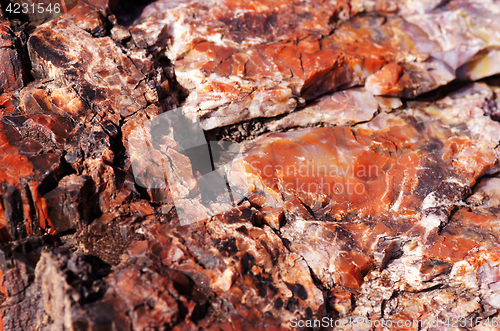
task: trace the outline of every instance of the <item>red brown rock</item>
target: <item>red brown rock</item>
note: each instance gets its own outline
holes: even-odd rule
[[[431,235],[421,248],[413,243],[403,248],[408,258],[401,257],[388,264],[386,269],[379,273],[373,273],[367,276],[367,282],[363,289],[363,295],[359,298],[361,303],[371,301],[371,309],[359,305],[353,314],[360,316],[374,315],[389,317],[396,323],[400,321],[408,323],[410,330],[431,330],[448,326],[451,320],[459,320],[464,328],[475,330],[491,330],[496,328],[495,316],[499,308],[498,293],[496,289],[499,272],[498,251],[496,227],[498,220],[498,197],[497,177],[481,180],[475,192],[467,201],[476,205],[460,208],[452,215],[439,233]],[[404,263],[414,263],[416,268],[408,273],[408,264],[403,268]],[[415,276],[409,276],[413,271]],[[402,286],[406,291],[401,291]]]
[[[21,62],[21,58],[18,51],[18,40],[10,27],[10,23],[0,18],[0,94],[16,90],[23,86],[25,77],[24,69]]]
[[[453,201],[462,199],[466,188],[473,186],[477,177],[497,163],[496,143],[499,133],[482,136],[472,131],[477,124],[484,125],[483,130],[498,130],[498,124],[484,117],[474,119],[474,113],[469,113],[471,120],[467,123],[471,131],[463,130],[464,134],[452,132],[444,117],[442,122],[427,119],[425,112],[413,111],[413,115],[380,115],[367,124],[351,129],[345,127],[304,129],[285,133],[271,134],[254,142],[242,158],[234,162],[227,175],[232,189],[243,196],[262,195],[263,199],[249,198],[260,207],[284,210],[288,223],[279,231],[291,244],[290,249],[304,257],[317,278],[328,288],[338,284],[349,287],[360,287],[367,272],[375,265],[383,266],[398,249],[391,241],[384,244],[381,238],[407,237],[421,236],[423,245],[431,233],[436,238],[439,227],[453,207]],[[465,104],[470,107],[475,101],[474,97],[459,97],[441,102],[458,113]],[[461,261],[467,253],[465,242],[454,245],[465,255],[456,257]],[[380,259],[373,262],[369,256],[380,254]],[[442,114],[451,120],[451,114],[443,110]],[[412,125],[419,119],[418,129]],[[476,100],[485,100],[480,93]],[[482,85],[477,85],[476,89],[481,91]],[[442,234],[438,240],[446,240]]]
[[[120,111],[130,111],[119,107],[132,107],[134,111],[140,110],[140,104],[146,106],[145,91],[152,91],[145,85],[145,77],[123,53],[109,42],[102,44],[92,44],[99,51],[96,56],[112,56],[119,64],[104,75],[103,92],[111,101],[102,98],[87,81],[71,70],[76,70],[62,52],[59,62],[52,57],[47,63],[42,61],[42,54],[54,55],[53,50],[45,47],[37,41],[37,31],[31,35],[31,51],[41,63],[62,66],[67,69],[57,70],[51,67],[50,72],[59,76],[52,76],[53,81],[34,83],[23,89],[13,98],[7,98],[4,104],[12,109],[1,117],[5,139],[3,156],[10,155],[3,164],[7,167],[2,173],[5,178],[4,191],[4,226],[9,229],[4,236],[5,241],[19,238],[39,232],[38,227],[56,229],[62,231],[78,228],[103,212],[117,210],[125,200],[129,200],[137,194],[129,175],[113,165],[115,155],[111,149],[111,143],[119,134]],[[77,183],[82,177],[75,182],[75,187],[66,185],[65,180],[58,186],[58,181],[67,174],[61,158],[80,174],[89,176],[81,183]],[[136,93],[143,93],[135,100],[124,94],[120,80],[126,81]],[[68,22],[62,20],[69,28],[64,33],[72,32],[93,42],[91,36]],[[59,43],[61,52],[70,50],[66,44]],[[91,56],[87,64],[100,61]],[[94,194],[98,195],[98,204],[94,205]],[[42,64],[38,72],[43,74]],[[49,24],[60,24],[55,21]],[[133,82],[134,75],[138,80]],[[82,60],[74,57],[75,61]]]
[[[500,310],[499,195],[498,186],[500,127],[498,121],[498,83],[495,78],[467,86],[457,83],[416,100],[410,98],[443,85],[456,77],[474,80],[496,73],[497,41],[495,19],[497,4],[492,1],[344,1],[159,1],[123,5],[101,0],[80,2],[66,14],[36,28],[9,21],[3,35],[9,60],[29,52],[35,81],[23,86],[30,76],[8,76],[0,102],[0,324],[2,329],[101,330],[293,330],[298,320],[335,322],[333,330],[446,330],[446,318],[469,322],[465,330],[492,330],[477,321],[498,316]],[[209,172],[228,182],[231,199],[205,175]],[[182,101],[190,122],[171,116]],[[387,321],[412,324],[406,327],[373,325]],[[146,8],[134,24],[139,12],[122,13],[128,8]],[[203,128],[216,130],[204,133],[195,120],[199,114]],[[361,318],[364,326],[348,324],[355,318]]]
[[[199,114],[206,129],[256,117],[270,117],[293,111],[298,104],[337,89],[342,89],[362,84],[370,75],[375,73],[385,65],[404,58],[415,57],[421,61],[425,60],[433,49],[438,50],[435,44],[426,40],[426,36],[421,31],[398,18],[380,18],[367,16],[343,23],[330,35],[324,37],[311,35],[297,43],[268,44],[251,46],[242,50],[219,46],[208,41],[194,44],[192,50],[181,58],[176,60],[176,74],[182,85],[193,91],[184,105],[190,108],[199,107]],[[367,81],[367,86],[373,94],[410,95],[416,88],[416,94],[420,94],[450,81],[453,77],[442,64],[433,61],[404,64],[405,74],[398,80],[403,71],[403,66],[395,77],[395,81]],[[414,47],[403,47],[399,40],[410,40],[420,38],[422,42],[416,42]],[[389,85],[394,86],[391,91],[379,90],[378,85]],[[375,47],[375,41],[380,35],[384,36],[379,42],[382,48]],[[420,78],[412,78],[414,74]]]
[[[26,234],[32,235],[40,232],[39,227],[56,229],[60,231],[77,228],[77,223],[90,221],[89,215],[100,212],[90,202],[93,196],[90,179],[67,177],[58,185],[59,180],[66,176],[65,161],[77,171],[82,171],[86,165],[83,161],[101,153],[106,154],[110,140],[102,128],[85,124],[92,112],[81,98],[71,89],[55,82],[33,84],[20,91],[15,112],[2,115],[2,124],[4,168],[2,172],[5,194],[3,199],[13,199],[18,198],[21,209],[11,206],[5,213],[5,226],[25,228],[24,235],[17,235],[11,230],[11,234],[3,241],[23,238]]]
[[[225,216],[204,224],[188,227],[171,225],[167,226],[150,225],[147,231],[154,240],[145,245],[141,242],[141,251],[155,257],[160,264],[189,276],[197,286],[199,293],[194,298],[197,303],[198,314],[209,297],[215,296],[209,307],[213,316],[207,315],[196,322],[199,326],[204,328],[221,326],[228,322],[237,330],[258,330],[266,327],[278,329],[280,325],[285,326],[292,316],[317,311],[323,303],[323,295],[315,286],[303,259],[293,253],[288,252],[281,240],[269,227],[257,228],[248,222],[255,216],[253,210],[246,208],[234,211],[236,217],[234,222],[228,223]],[[193,315],[190,320],[180,325],[180,329],[193,325]],[[138,324],[133,323],[135,328],[141,328]],[[207,237],[201,233],[211,234]]]
[[[44,241],[40,238],[31,238],[3,246],[0,252],[1,270],[1,275],[2,281],[0,286],[2,294],[2,306],[0,309],[0,320],[3,329],[22,329],[32,325],[36,325],[35,321],[40,322],[43,309],[43,302],[40,300],[41,294],[37,286],[32,286],[36,267],[40,257]]]
[[[245,2],[216,2],[210,5],[198,1],[156,2],[144,11],[140,23],[132,28],[133,39],[144,47],[155,47],[166,54],[175,65],[178,81],[191,92],[185,104],[189,112],[199,114],[205,130],[258,117],[271,117],[292,111],[306,100],[311,100],[325,93],[366,83],[367,90],[376,95],[413,97],[446,84],[457,76],[461,78],[478,79],[498,72],[495,65],[487,65],[496,58],[496,30],[488,8],[497,5],[477,2],[470,4],[456,0],[440,7],[438,2],[430,1],[422,5],[409,1],[392,6],[382,1],[373,6],[358,1],[321,4],[314,0],[299,6],[281,1],[261,1],[250,5]],[[388,13],[401,12],[406,20],[394,16],[368,15],[355,17],[345,22],[335,20],[339,18],[347,19],[356,12],[377,10]],[[451,24],[450,30],[462,31],[466,25],[465,20],[470,20],[474,30],[451,36],[435,27]],[[487,37],[481,29],[487,25],[495,33]]]
[[[30,37],[28,44],[30,55],[35,73],[40,77],[60,80],[77,91],[79,95],[97,109],[99,115],[110,117],[113,124],[117,125],[120,120],[120,116],[127,117],[157,101],[157,96],[154,90],[146,84],[145,76],[137,69],[132,61],[108,37],[95,39],[89,34],[67,21],[63,20],[54,20],[50,24],[40,27]]]
[[[37,153],[31,154],[35,150],[43,147],[34,140],[30,141],[24,140],[10,120],[8,116],[2,116],[0,133],[2,166],[1,174],[2,188],[2,211],[1,215],[2,231],[1,241],[5,242],[26,237],[26,235],[33,235],[39,233],[38,226],[47,227],[51,225],[48,217],[46,205],[41,196],[50,190],[53,186],[63,175],[59,156],[54,153],[48,153],[42,156]]]

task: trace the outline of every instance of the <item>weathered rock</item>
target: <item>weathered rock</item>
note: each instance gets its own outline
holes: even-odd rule
[[[267,197],[263,206],[281,208],[284,200],[296,197],[310,209],[315,217],[328,217],[339,219],[354,212],[353,217],[375,217],[390,211],[399,213],[417,211],[427,195],[440,188],[451,201],[459,191],[437,180],[432,184],[430,174],[424,174],[433,165],[432,175],[463,187],[473,185],[477,177],[497,161],[494,145],[482,152],[472,139],[451,133],[448,127],[433,123],[422,123],[419,130],[409,125],[416,118],[408,117],[405,122],[403,115],[397,119],[391,116],[378,116],[366,129],[330,128],[316,128],[271,135],[258,141],[241,159],[233,164],[228,177],[234,189],[240,190],[244,195],[263,194]],[[427,147],[439,140],[442,144]],[[433,189],[426,185],[439,185]],[[377,122],[384,126],[377,129]],[[436,174],[438,168],[443,173]],[[328,162],[335,159],[333,164]]]
[[[61,164],[60,156],[54,153],[48,153],[41,155],[35,152],[43,147],[35,141],[23,140],[8,116],[1,116],[0,132],[2,167],[0,171],[2,196],[2,212],[0,216],[2,225],[2,242],[23,238],[29,235],[39,233],[39,226],[47,227],[51,225],[47,212],[46,205],[41,196],[56,187],[57,182],[64,174]]]
[[[43,304],[41,300],[41,293],[39,288],[33,284],[37,262],[39,261],[43,245],[42,239],[38,238],[32,238],[8,244],[2,247],[0,254],[1,273],[0,277],[2,298],[2,302],[0,310],[0,320],[1,324],[4,329],[25,329],[33,325],[41,324],[43,312]]]
[[[321,97],[311,105],[287,115],[280,119],[274,119],[266,123],[265,127],[269,132],[279,131],[296,127],[306,127],[320,124],[335,125],[352,125],[371,120],[378,111],[390,111],[401,106],[402,104],[399,98],[395,98],[374,96],[363,88],[353,88],[343,91],[341,91]]]
[[[0,19],[0,94],[7,92],[13,91],[22,87],[24,84],[26,73],[21,61],[21,58],[18,51],[18,47],[19,47],[17,38],[13,32],[11,31],[9,22],[4,20]]]
[[[416,102],[395,114],[380,114],[367,123],[350,128],[344,127],[313,128],[267,135],[247,144],[250,149],[230,165],[228,179],[233,193],[237,192],[259,210],[251,221],[255,227],[266,223],[279,232],[288,249],[304,258],[316,279],[326,288],[333,289],[337,287],[364,288],[365,276],[387,270],[387,277],[411,273],[413,269],[401,270],[401,266],[414,263],[420,276],[419,281],[402,281],[401,287],[419,290],[426,287],[425,283],[450,274],[453,266],[446,260],[442,261],[425,253],[429,243],[436,241],[453,208],[463,199],[479,177],[489,171],[495,171],[498,157],[499,125],[484,114],[483,106],[491,101],[494,96],[492,90],[484,84],[475,84],[434,103]],[[153,122],[145,120],[141,137],[134,136],[136,147],[142,142],[154,147],[160,155],[164,148],[178,148],[177,137],[168,130],[175,124],[165,125],[163,135],[155,133]],[[345,110],[344,117],[356,121],[360,107],[355,104]],[[177,175],[185,181],[196,181],[189,166]],[[150,160],[139,159],[145,167],[152,166],[148,173],[163,169]],[[298,125],[278,120],[282,129]],[[226,215],[221,220],[233,222],[240,218]],[[285,213],[286,220],[280,220],[280,213]],[[140,156],[145,147],[136,149]],[[155,178],[167,178],[162,174],[157,174]],[[187,198],[192,187],[182,196]],[[401,260],[399,268],[395,262]]]
[[[91,112],[82,100],[70,89],[54,82],[33,84],[19,92],[17,101],[13,111],[2,115],[3,155],[6,161],[2,162],[5,168],[1,170],[3,185],[4,212],[5,226],[11,227],[9,240],[17,239],[40,232],[39,227],[46,228],[56,226],[50,219],[54,216],[59,219],[62,215],[56,215],[53,211],[49,213],[47,202],[42,196],[56,188],[58,182],[66,173],[62,159],[73,165],[77,170],[82,168],[81,144],[85,138],[83,124]]]
[[[310,100],[327,92],[364,83],[366,79],[392,61],[411,56],[426,60],[428,50],[436,46],[431,43],[421,45],[417,42],[415,48],[402,48],[400,43],[395,43],[396,39],[412,39],[412,35],[423,34],[416,27],[410,26],[399,18],[380,18],[368,16],[340,25],[333,34],[325,37],[311,35],[297,44],[269,45],[255,46],[233,55],[218,51],[207,42],[198,42],[190,53],[175,63],[180,67],[176,72],[180,82],[189,89],[196,88],[196,93],[190,95],[187,100],[187,105],[201,108],[200,115],[204,121],[207,129],[215,127],[215,123],[230,124],[232,114],[239,114],[238,122],[245,118],[235,109],[245,109],[246,118],[269,117],[292,111],[302,99]],[[398,79],[404,70],[409,77],[405,81],[410,81],[413,74],[417,75],[428,66],[433,67],[432,77],[422,73],[419,88],[424,92],[448,82],[452,77],[445,68],[436,63],[406,64],[406,71],[402,67],[393,80],[375,84],[395,86],[398,90],[393,93],[382,92],[373,87],[373,79],[367,81],[367,86],[372,93],[402,95],[406,85],[398,86]],[[212,52],[216,55],[208,58],[213,64],[213,69],[205,69],[205,62],[197,60],[198,54],[203,57],[206,52]],[[384,44],[382,51],[372,43],[381,35],[386,37],[377,42]],[[242,57],[240,67],[225,62],[235,62],[238,57]],[[399,31],[395,36],[387,31]],[[195,81],[198,76],[207,78]],[[218,94],[218,99],[212,98]],[[243,70],[240,74],[237,70]]]
[[[278,236],[267,226],[260,228],[253,226],[249,221],[258,215],[248,207],[232,210],[234,221],[229,221],[229,214],[208,222],[186,227],[173,225],[161,226],[153,224],[147,227],[148,236],[152,239],[147,243],[139,243],[130,251],[136,256],[138,250],[154,257],[159,264],[187,275],[194,283],[199,294],[193,293],[189,295],[196,304],[197,315],[188,316],[191,320],[179,325],[179,330],[195,323],[203,328],[231,325],[236,330],[280,329],[280,325],[286,329],[289,321],[293,316],[311,316],[320,313],[324,301],[322,293],[314,284],[304,260],[297,255],[288,251]],[[184,291],[190,291],[188,285],[192,281],[184,280]],[[172,277],[175,282],[180,276]]]
[[[56,229],[62,231],[76,228],[91,221],[101,213],[119,209],[122,203],[138,195],[129,176],[119,168],[113,165],[115,156],[111,148],[112,142],[120,138],[120,115],[111,109],[103,109],[92,105],[94,94],[83,96],[79,94],[73,80],[69,83],[63,80],[70,76],[64,75],[51,81],[44,81],[32,83],[14,96],[5,99],[5,106],[11,109],[2,115],[2,127],[5,142],[4,146],[5,168],[2,172],[4,182],[4,225],[9,229],[3,241],[21,238],[39,232],[38,227]],[[77,173],[90,177],[81,183],[75,183],[74,187],[63,181],[57,189],[58,181],[68,173],[64,163],[69,164]],[[122,97],[121,88],[107,91],[107,97],[116,100]],[[142,75],[128,59],[120,52],[121,56],[138,75]],[[55,189],[44,199],[43,195]],[[84,32],[75,27],[75,31]],[[99,203],[94,205],[96,198]]]
[[[435,241],[441,225],[446,222],[446,216],[453,209],[455,201],[461,200],[479,176],[497,163],[498,124],[485,117],[480,107],[488,97],[478,92],[492,92],[486,86],[478,85],[436,103],[439,113],[431,106],[420,113],[416,110],[406,111],[396,117],[391,114],[378,116],[370,122],[351,129],[345,127],[304,129],[285,133],[271,134],[252,143],[250,149],[231,165],[227,175],[232,191],[248,197],[256,206],[284,210],[288,222],[281,229],[282,236],[291,242],[290,249],[304,257],[317,278],[326,286],[330,288],[337,284],[349,287],[360,287],[364,276],[373,266],[372,256],[381,255],[375,263],[382,267],[396,252],[393,244],[381,246],[380,238],[419,237],[423,246],[430,234]],[[451,129],[459,123],[466,127],[461,130]],[[431,120],[427,112],[434,114]],[[435,121],[441,115],[442,121]]]
[[[441,59],[457,72],[457,78],[475,80],[500,73],[500,68],[496,63],[500,55],[498,48],[500,44],[500,34],[496,22],[496,14],[499,10],[498,3],[491,1],[471,1],[455,0],[448,3],[439,10],[410,16],[405,19],[416,24],[433,40],[439,43],[442,52],[431,54],[436,58]]]
[[[75,25],[84,30],[95,36],[101,37],[105,35],[107,30],[106,23],[106,18],[107,6],[104,6],[104,8],[97,8],[90,4],[84,1],[79,1],[74,8],[70,10],[64,15],[64,19],[66,19],[74,22]]]
[[[353,18],[345,22],[335,22],[338,17],[348,18],[351,12],[378,10],[354,3],[350,11],[347,3],[322,3],[322,12],[316,12],[320,2],[312,1],[294,7],[293,2],[260,1],[258,5],[249,5],[244,2],[217,2],[209,5],[198,1],[158,1],[144,11],[139,24],[131,28],[134,41],[143,47],[152,46],[165,53],[174,63],[178,80],[190,93],[184,105],[188,111],[201,117],[204,128],[209,129],[258,117],[270,117],[291,112],[305,100],[310,100],[328,92],[365,84],[368,91],[376,95],[384,95],[413,97],[441,86],[457,77],[475,80],[498,72],[495,66],[486,65],[496,58],[497,29],[493,27],[493,14],[485,12],[497,7],[493,2],[488,5],[477,2],[469,5],[460,1],[453,1],[438,9],[439,3],[429,2],[425,9],[408,9],[417,5],[410,1],[401,4],[406,20],[393,16],[367,15]],[[449,37],[447,32],[436,27],[449,25],[452,32],[465,31]],[[495,33],[488,35],[482,32],[487,26]],[[398,5],[391,9],[386,7],[383,12],[396,12]],[[471,22],[473,30],[468,33],[466,22]],[[202,14],[192,15],[199,10]]]
[[[113,124],[118,125],[121,117],[127,117],[157,101],[156,92],[146,84],[145,76],[136,68],[134,64],[110,38],[94,38],[89,34],[67,21],[60,19],[38,28],[30,37],[28,45],[34,71],[39,77],[59,80],[71,87],[103,117],[108,116]]]
[[[63,15],[32,30],[37,20],[5,23],[3,50],[24,52],[24,34],[30,34],[28,46],[36,81],[23,88],[21,76],[5,76],[9,87],[0,93],[0,242],[14,241],[1,247],[0,325],[5,329],[75,330],[121,329],[222,330],[294,330],[293,321],[337,322],[330,329],[400,330],[404,327],[376,327],[375,321],[411,322],[410,330],[446,329],[446,318],[471,320],[465,329],[488,330],[477,319],[498,316],[500,283],[498,162],[500,137],[498,85],[494,78],[456,90],[459,82],[417,101],[408,99],[457,78],[474,80],[497,72],[497,65],[486,65],[497,58],[496,2],[485,1],[329,1],[315,0],[203,1],[186,0],[128,3],[113,13],[114,2],[81,1]],[[183,101],[186,118],[172,116]],[[240,142],[244,153],[234,160],[240,149],[227,140]],[[348,324],[355,317],[363,319],[365,326]],[[136,23],[131,23],[141,13],[126,10],[146,7]]]
[[[92,183],[88,176],[81,176],[71,175],[63,178],[58,184],[57,188],[44,195],[43,198],[47,204],[48,215],[54,226],[54,230],[61,233],[70,230],[79,229],[83,227],[93,220],[98,211],[95,201],[94,191]]]
[[[17,281],[24,281],[17,293],[10,293],[7,288],[8,297],[1,310],[3,327],[7,329],[70,330],[86,327],[94,328],[111,326],[112,322],[106,309],[106,305],[93,303],[102,297],[106,289],[106,285],[101,279],[109,273],[109,266],[93,256],[74,254],[66,249],[56,249],[51,252],[41,252],[41,239],[19,243],[15,243],[3,249],[3,255],[4,282],[11,287]]]
[[[124,264],[120,269],[115,271],[107,280],[111,286],[104,300],[109,306],[113,307],[113,321],[118,328],[141,329],[149,327],[166,327],[170,328],[186,319],[197,318],[196,314],[204,310],[207,299],[203,294],[198,292],[192,282],[183,274],[160,266],[149,259],[143,254],[134,257],[139,265],[131,263]],[[199,303],[192,299],[198,299]]]
[[[461,327],[472,330],[492,330],[497,328],[496,314],[499,310],[497,284],[499,280],[499,260],[497,224],[499,220],[498,215],[498,188],[495,184],[499,179],[494,177],[482,180],[468,202],[474,202],[475,206],[459,208],[447,221],[442,230],[429,236],[428,240],[420,243],[410,241],[401,246],[401,254],[390,262],[382,272],[373,272],[365,277],[366,282],[362,287],[362,293],[358,299],[358,307],[353,311],[353,315],[369,320],[392,320],[394,324],[406,322],[409,330],[432,330],[452,325],[454,320],[460,321]]]

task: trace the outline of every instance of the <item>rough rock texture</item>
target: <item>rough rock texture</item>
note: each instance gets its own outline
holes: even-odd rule
[[[66,9],[61,15],[0,16],[0,330],[18,330],[498,330],[500,306],[499,192],[500,80],[496,77],[467,83],[498,73],[497,1],[378,1],[269,0],[247,1],[65,1]]]
[[[362,122],[369,121],[379,111],[389,111],[393,109],[399,108],[402,104],[399,98],[382,97],[374,96],[363,88],[353,88],[347,90],[336,92],[319,98],[313,103],[278,120],[274,119],[266,124],[266,129],[272,132],[274,131],[288,129],[295,127],[306,127],[320,124],[335,125],[353,125]]]
[[[335,18],[350,18],[349,3],[311,0],[298,5],[291,1],[266,1],[253,2],[238,1],[188,2],[157,1],[145,10],[139,24],[131,28],[133,39],[166,54],[175,65],[176,74],[181,85],[191,92],[185,103],[186,111],[201,116],[203,128],[208,129],[258,117],[271,117],[292,111],[306,100],[310,100],[328,92],[366,84],[367,90],[376,95],[386,95],[412,97],[444,85],[456,77],[476,79],[498,73],[497,65],[487,65],[495,61],[498,29],[494,28],[494,13],[500,9],[496,3],[453,1],[428,13],[416,12],[403,18],[391,15],[369,14],[342,21]],[[354,3],[352,12],[377,10]],[[403,3],[401,8],[412,7],[410,3]]]
[[[23,86],[26,73],[24,68],[22,65],[20,55],[18,51],[19,42],[16,36],[11,29],[9,21],[0,18],[0,93],[3,93],[13,91]]]
[[[30,37],[28,45],[35,72],[39,77],[60,80],[68,86],[73,88],[79,95],[101,111],[111,117],[111,122],[117,125],[121,116],[125,117],[147,107],[148,103],[153,103],[157,101],[155,91],[146,85],[145,77],[140,70],[136,68],[132,61],[118,48],[110,38],[100,38],[96,39],[70,22],[63,20],[56,20],[36,30]]]
[[[360,286],[367,271],[374,267],[383,268],[396,246],[408,240],[425,244],[430,236],[436,236],[457,202],[464,199],[464,195],[475,183],[477,178],[497,162],[496,143],[499,139],[499,124],[485,118],[481,129],[493,131],[484,139],[465,128],[462,133],[456,132],[435,117],[429,119],[423,107],[424,115],[413,109],[394,115],[380,115],[370,122],[352,129],[337,127],[303,129],[291,132],[269,135],[256,141],[241,159],[234,162],[227,176],[233,190],[245,196],[259,207],[276,208],[285,213],[287,224],[280,229],[282,236],[288,240],[292,251],[304,256],[315,276],[326,287],[330,288],[337,284],[353,288]],[[459,97],[450,106],[458,109],[461,102],[475,106]]]

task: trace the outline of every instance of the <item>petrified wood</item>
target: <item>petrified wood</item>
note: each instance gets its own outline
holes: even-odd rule
[[[434,89],[449,82],[456,77],[478,79],[498,72],[497,66],[487,64],[495,60],[498,34],[491,11],[499,4],[474,2],[453,1],[429,13],[408,15],[403,18],[391,15],[373,14],[357,16],[345,21],[335,18],[348,18],[351,13],[348,4],[342,2],[334,3],[310,0],[299,5],[293,1],[225,1],[176,3],[159,1],[151,5],[151,9],[144,12],[139,24],[131,28],[134,39],[165,53],[175,64],[176,75],[181,85],[191,92],[184,105],[200,116],[205,130],[257,117],[271,117],[292,111],[303,103],[331,91],[366,84],[367,89],[373,94],[411,97]],[[491,31],[491,35],[485,36],[485,30]]]
[[[61,14],[12,16],[3,4],[0,31],[0,330],[447,330],[457,320],[462,330],[498,330],[500,306],[500,167],[500,126],[499,33],[496,18],[500,9],[497,1],[364,1],[280,0],[235,1],[166,0],[130,2],[92,0],[65,2],[66,10]]]

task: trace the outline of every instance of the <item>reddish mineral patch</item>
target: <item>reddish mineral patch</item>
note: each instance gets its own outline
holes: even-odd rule
[[[296,100],[310,100],[328,92],[364,84],[366,78],[375,73],[381,78],[372,78],[367,85],[371,93],[393,95],[397,96],[419,94],[435,88],[450,81],[453,77],[439,62],[421,62],[428,58],[430,52],[440,50],[436,44],[425,40],[426,36],[415,26],[411,25],[396,17],[365,16],[340,24],[332,34],[327,36],[311,35],[296,42],[282,42],[278,44],[267,44],[253,45],[243,49],[227,46],[222,46],[212,41],[193,41],[192,49],[176,61],[176,73],[181,83],[193,92],[187,100],[187,105],[200,104],[202,119],[210,115],[204,122],[204,126],[208,129],[215,127],[211,122],[217,120],[219,124],[232,124],[232,112],[235,108],[243,110],[246,118],[269,117],[292,111],[296,105]],[[385,78],[386,72],[384,65],[389,64],[401,69],[394,75],[388,72],[391,78]],[[419,62],[400,65],[396,64],[406,58],[416,58]],[[413,76],[418,76],[418,82],[414,82]]]
[[[11,28],[9,22],[4,20],[0,16],[0,93],[3,93],[13,91],[23,86],[26,74],[21,62],[21,58],[18,51],[18,40]]]
[[[467,253],[470,237],[453,236],[454,243],[440,245],[448,240],[446,234],[437,237],[440,224],[452,207],[450,202],[461,198],[465,188],[473,185],[477,177],[496,162],[496,154],[491,150],[481,150],[470,137],[455,133],[440,122],[418,122],[413,116],[380,116],[371,124],[355,129],[343,127],[313,128],[269,135],[256,141],[230,168],[228,177],[233,191],[248,197],[253,204],[269,209],[284,210],[287,221],[280,233],[290,242],[290,249],[304,257],[317,278],[326,286],[331,287],[338,284],[348,287],[360,287],[367,272],[374,267],[383,268],[387,262],[401,250],[401,236],[416,237],[424,245],[429,234],[437,242],[435,251],[447,250],[451,259],[463,259]],[[452,249],[459,249],[465,254],[451,255]]]
[[[427,172],[431,164],[433,168],[432,176],[444,177],[451,176],[464,183],[474,183],[474,179],[497,160],[491,151],[475,151],[475,144],[470,138],[457,136],[438,123],[423,123],[417,128],[411,124],[412,118],[406,120],[394,120],[390,127],[382,130],[352,129],[344,127],[332,127],[304,129],[285,133],[271,134],[257,141],[230,170],[230,180],[236,189],[242,189],[245,195],[264,194],[267,198],[263,206],[280,207],[282,199],[296,197],[318,217],[329,215],[336,219],[352,213],[358,217],[375,217],[390,211],[398,212],[410,215],[420,210],[420,206],[426,195],[422,195],[423,186],[432,184],[421,179],[431,176]],[[477,167],[473,173],[468,173],[461,160],[470,157]],[[445,156],[440,158],[436,154]]]
[[[198,2],[156,2],[144,11],[140,23],[132,27],[132,35],[140,43],[166,50],[166,54],[175,65],[176,74],[182,86],[189,90],[190,94],[185,105],[201,116],[204,127],[210,129],[257,117],[271,117],[292,111],[303,102],[335,90],[366,84],[367,90],[373,94],[412,97],[434,89],[454,79],[456,75],[476,79],[499,72],[495,65],[490,65],[497,57],[497,31],[486,7],[497,5],[476,3],[469,5],[460,1],[452,1],[436,9],[439,4],[432,1],[424,5],[408,1],[392,7],[379,2],[376,6],[360,1],[333,3],[322,3],[311,0],[296,6],[294,1],[266,1],[255,2],[215,2],[210,4]],[[393,13],[399,10],[405,13],[404,18],[391,15],[369,14],[355,16],[348,20],[350,15],[360,11]],[[491,37],[484,34],[480,22],[485,16],[494,33]],[[439,25],[461,32],[449,36],[447,31],[438,31]],[[466,19],[472,21],[471,33],[463,31]]]

